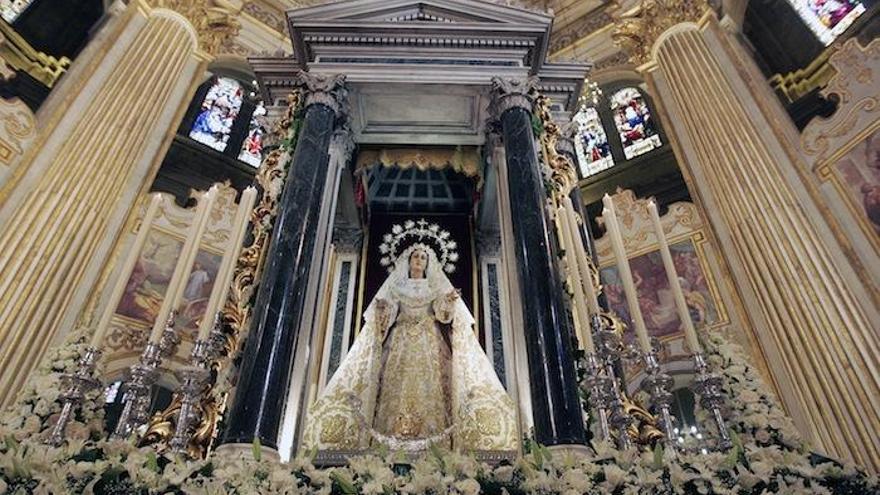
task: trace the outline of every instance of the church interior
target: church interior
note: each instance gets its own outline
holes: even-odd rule
[[[333,493],[880,494],[880,17],[873,0],[0,0],[0,494]]]

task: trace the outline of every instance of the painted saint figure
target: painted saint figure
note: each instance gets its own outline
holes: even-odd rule
[[[513,403],[498,379],[491,363],[480,347],[473,330],[474,319],[445,274],[433,248],[417,242],[397,256],[393,270],[365,312],[365,325],[331,380],[310,409],[303,436],[304,447],[325,450],[357,451],[383,444],[394,449],[413,451],[424,450],[431,444],[471,451],[512,451],[516,449],[518,434]]]

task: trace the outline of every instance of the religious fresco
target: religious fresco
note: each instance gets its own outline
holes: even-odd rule
[[[630,259],[630,264],[637,291],[639,295],[639,303],[647,329],[651,335],[660,338],[668,337],[681,333],[681,325],[659,251],[653,251]],[[697,328],[708,326],[719,321],[719,314],[715,304],[707,277],[702,268],[698,254],[692,240],[689,239],[669,246],[691,316]],[[616,266],[610,266],[601,269],[601,276],[610,307],[632,328],[631,320],[625,297]]]
[[[615,92],[610,98],[610,105],[616,126],[624,149],[624,153],[627,160],[645,153],[661,146],[661,141],[652,115],[641,93],[636,88],[628,87]]]
[[[880,129],[859,143],[845,155],[837,161],[836,166],[845,193],[854,204],[859,212],[871,227],[874,233],[880,234]]]
[[[181,240],[172,235],[153,228],[149,233],[144,246],[128,280],[125,289],[116,309],[116,314],[148,325],[152,325],[158,313],[173,272],[183,244]]]
[[[182,240],[170,234],[154,228],[149,233],[144,247],[129,278],[122,296],[116,310],[116,315],[126,318],[131,323],[145,327],[152,326],[157,316],[182,247]],[[182,301],[178,307],[177,328],[192,330],[197,328],[205,308],[222,259],[220,255],[201,249],[198,254],[191,274],[186,284]]]
[[[189,136],[195,140],[221,152],[225,150],[231,133],[233,124],[238,115],[242,105],[243,91],[242,85],[233,79],[220,77],[210,89],[205,98],[198,116],[196,118]]]
[[[190,275],[186,283],[181,301],[178,306],[178,312],[176,320],[176,327],[185,330],[196,331],[208,304],[208,300],[219,270],[222,259],[221,255],[213,253],[200,249],[197,255]]]

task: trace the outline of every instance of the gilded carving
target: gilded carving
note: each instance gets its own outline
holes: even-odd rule
[[[12,100],[0,99],[0,121],[3,125],[0,129],[0,165],[11,165],[15,159],[22,155],[25,147],[36,134],[36,123],[35,116],[25,104],[19,100]]]
[[[642,0],[639,9],[632,13],[611,13],[616,24],[611,39],[629,55],[630,61],[636,65],[641,65],[651,60],[651,52],[655,43],[666,30],[678,24],[688,22],[697,22],[709,8],[707,0]]]
[[[225,0],[153,0],[153,6],[157,8],[165,8],[175,11],[188,19],[195,29],[197,33],[201,50],[211,55],[217,55],[226,41],[236,36],[240,29],[240,23],[236,18],[238,11],[231,3]]]

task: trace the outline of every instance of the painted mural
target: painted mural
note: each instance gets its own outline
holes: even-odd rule
[[[649,334],[660,338],[667,337],[680,333],[680,322],[659,251],[653,251],[630,259],[630,264],[639,297],[639,303]],[[715,323],[720,319],[710,289],[709,283],[701,265],[698,254],[692,241],[689,239],[669,246],[692,318],[698,328]],[[621,316],[631,329],[631,320],[622,286],[619,281],[618,270],[614,265],[601,269],[602,280],[611,309]]]
[[[865,218],[876,234],[880,235],[880,130],[873,133],[857,145],[839,160],[836,165],[844,189],[859,211]]]

